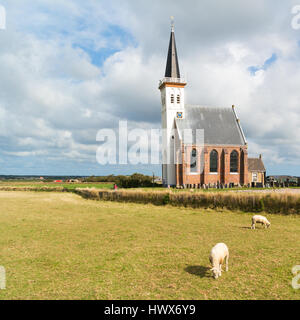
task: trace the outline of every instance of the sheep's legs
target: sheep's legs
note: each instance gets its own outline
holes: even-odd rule
[[[226,273],[228,271],[228,267],[229,253],[226,257]]]

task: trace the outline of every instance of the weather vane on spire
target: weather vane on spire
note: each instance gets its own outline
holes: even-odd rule
[[[174,16],[171,16],[171,30],[174,31]]]

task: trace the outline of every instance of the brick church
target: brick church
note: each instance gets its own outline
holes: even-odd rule
[[[161,92],[162,110],[162,127],[163,131],[162,150],[162,178],[164,186],[187,186],[191,187],[247,185],[251,183],[248,168],[248,145],[234,106],[227,108],[219,108],[185,104],[185,91],[186,81],[180,74],[174,31],[174,26],[172,25],[166,68],[165,77],[160,81],[159,88]],[[191,132],[191,139],[184,139],[185,132]],[[197,132],[201,132],[200,138],[196,140]]]

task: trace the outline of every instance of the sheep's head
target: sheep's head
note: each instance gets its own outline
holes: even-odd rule
[[[267,224],[267,228],[269,228],[271,224],[269,221]]]
[[[217,279],[219,277],[220,273],[220,272],[217,267],[214,267],[209,270],[212,271],[212,274],[215,279]]]

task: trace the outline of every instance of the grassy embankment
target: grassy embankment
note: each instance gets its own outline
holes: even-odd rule
[[[169,204],[178,207],[207,208],[219,208],[231,210],[237,210],[255,212],[263,212],[289,214],[300,214],[300,193],[290,190],[282,192],[225,192],[221,193],[213,192],[181,192],[169,190],[147,191],[143,189],[122,189],[117,191],[93,189],[77,189],[73,191],[87,199],[137,203],[161,205]]]
[[[3,181],[0,184],[0,191],[15,191],[58,192],[73,192],[82,196],[88,199],[139,203],[148,204],[163,205],[169,204],[175,206],[179,206],[198,208],[223,208],[231,210],[238,210],[254,212],[260,212],[265,211],[271,213],[278,213],[289,214],[300,213],[300,191],[289,189],[284,190],[274,189],[268,189],[262,190],[252,189],[248,190],[230,189],[221,190],[217,189],[201,190],[183,190],[159,188],[121,189],[114,191],[112,183],[45,183],[41,182]]]

